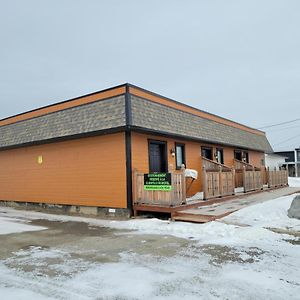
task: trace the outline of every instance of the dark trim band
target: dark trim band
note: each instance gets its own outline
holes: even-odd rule
[[[126,122],[125,137],[126,169],[126,186],[127,194],[126,192],[127,198],[127,207],[131,212],[132,215],[133,202],[132,185],[132,150],[131,129],[132,119],[131,100],[131,96],[129,92],[129,87],[130,86],[126,85],[125,102],[125,112]]]

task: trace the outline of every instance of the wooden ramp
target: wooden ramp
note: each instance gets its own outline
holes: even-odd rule
[[[188,208],[178,211],[173,212],[172,217],[173,221],[180,221],[198,223],[205,223],[216,220],[216,219],[220,219],[234,212],[251,205],[257,204],[262,202],[280,197],[285,196],[299,192],[299,188],[284,187],[284,188],[270,190],[258,193],[246,194],[242,196],[238,197],[232,197],[224,201],[208,201],[205,203],[201,203],[201,206]]]

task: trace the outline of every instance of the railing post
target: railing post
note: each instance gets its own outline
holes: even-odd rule
[[[236,179],[236,174],[234,166],[232,169],[232,195],[235,195],[235,191]]]
[[[186,204],[186,185],[185,170],[183,167],[181,170],[181,185],[182,189],[181,193],[182,197],[182,201],[180,201],[184,204]]]
[[[223,184],[222,179],[222,166],[219,166],[219,190],[218,188],[219,192],[219,195],[222,196],[223,194],[223,186],[222,182]]]
[[[243,176],[241,177],[243,177],[243,181],[244,193],[246,193],[246,168],[244,165],[242,170],[243,174],[242,172]]]
[[[176,203],[177,197],[177,192],[176,194],[177,187],[175,183],[175,178],[173,170],[170,171],[171,177],[171,196],[169,198],[169,202],[170,200],[169,206],[172,206],[173,205],[173,201],[175,201]]]
[[[204,201],[207,197],[207,177],[206,170],[205,166],[203,166],[202,171],[203,178],[202,182],[203,196]]]

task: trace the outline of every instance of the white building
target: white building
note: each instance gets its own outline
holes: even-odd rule
[[[290,177],[300,177],[300,148],[296,148],[296,149],[290,151],[286,151],[274,152],[275,155],[285,156],[285,161],[282,165],[283,167],[287,169]]]
[[[270,169],[271,170],[277,169],[281,168],[285,163],[286,165],[286,158],[285,156],[274,153],[267,153],[269,154],[265,154],[265,163],[266,167]]]

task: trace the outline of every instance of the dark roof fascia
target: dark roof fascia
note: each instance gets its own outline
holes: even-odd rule
[[[188,141],[203,143],[212,145],[216,145],[225,146],[238,149],[247,150],[257,151],[258,152],[265,153],[265,151],[252,148],[247,148],[235,145],[223,143],[218,142],[209,140],[201,139],[190,136],[188,136],[177,134],[170,133],[146,128],[137,126],[129,126],[131,131],[133,131],[139,133],[149,134],[157,136],[162,136],[168,138],[172,138],[181,140]]]
[[[100,93],[106,92],[111,90],[120,88],[125,86],[129,84],[125,83],[124,83],[119,85],[105,89],[97,91],[80,96],[73,98],[54,103],[27,111],[14,115],[1,119],[0,118],[0,122],[6,120],[23,115],[29,113],[37,111],[43,109],[58,105],[64,104],[76,100],[90,96]],[[105,97],[103,100],[106,99]],[[80,106],[79,104],[78,106]]]
[[[286,151],[274,151],[274,154],[278,154],[287,153],[294,153],[294,150],[288,150]]]
[[[92,137],[110,134],[117,133],[125,131],[126,127],[127,126],[119,126],[121,127],[110,128],[91,132],[72,135],[62,137],[58,137],[49,139],[30,142],[4,147],[0,147],[0,152],[2,151],[21,148],[31,146],[35,146],[39,145],[55,143],[84,138]]]
[[[205,113],[212,116],[217,117],[224,120],[231,122],[238,125],[243,126],[249,129],[253,130],[266,134],[266,132],[249,126],[243,124],[226,118],[209,112],[199,109],[187,104],[175,100],[164,96],[159,94],[140,87],[129,83],[127,83],[128,86],[134,88],[138,89],[144,92],[164,99],[183,106],[189,108],[193,109],[200,112]],[[143,98],[139,96],[137,96],[145,100],[151,101],[151,100]]]

